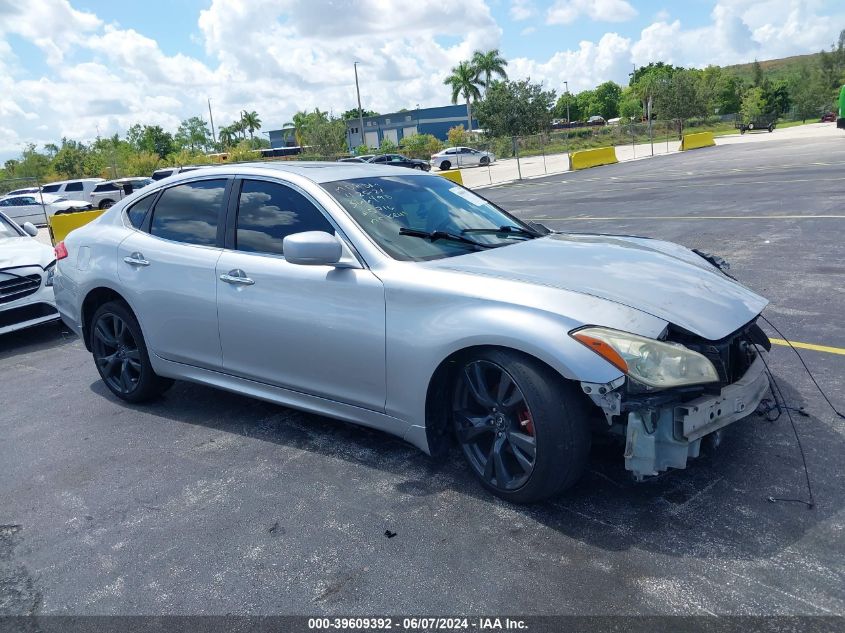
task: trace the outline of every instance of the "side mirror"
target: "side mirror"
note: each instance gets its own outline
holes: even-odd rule
[[[26,233],[32,237],[38,236],[38,229],[30,222],[25,222],[21,227]]]
[[[336,265],[342,257],[342,246],[340,242],[334,235],[321,231],[307,231],[286,236],[283,241],[283,249],[285,260],[292,264],[307,265]]]

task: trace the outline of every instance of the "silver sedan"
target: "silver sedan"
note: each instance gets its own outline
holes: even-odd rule
[[[135,403],[161,395],[176,379],[189,380],[380,429],[403,438],[432,455],[445,456],[456,442],[484,487],[512,502],[529,502],[553,496],[575,483],[584,469],[595,432],[617,438],[626,467],[637,479],[684,466],[707,443],[716,444],[722,428],[751,414],[768,389],[760,352],[770,344],[755,320],[768,302],[730,279],[698,254],[675,244],[639,237],[557,233],[514,217],[473,192],[435,175],[409,173],[408,169],[348,163],[236,164],[202,169],[163,180],[123,200],[57,245],[56,302],[64,322],[82,337],[106,386],[119,398]]]

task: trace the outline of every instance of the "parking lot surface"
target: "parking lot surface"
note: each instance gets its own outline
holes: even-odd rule
[[[594,446],[588,473],[572,492],[551,503],[523,508],[500,502],[483,491],[457,454],[439,463],[400,441],[376,432],[183,382],[150,406],[130,406],[117,401],[101,383],[83,343],[55,325],[0,338],[0,613],[83,614],[482,614],[845,614],[845,424],[830,414],[788,348],[775,346],[768,361],[791,407],[806,407],[809,417],[795,414],[815,490],[816,507],[767,501],[769,497],[807,498],[801,459],[786,415],[773,423],[756,416],[731,428],[719,452],[639,485],[629,480],[618,447]],[[732,274],[773,302],[765,313],[790,339],[845,348],[842,241],[845,224],[845,136],[831,129],[830,137],[723,146],[487,189],[483,193],[508,209],[557,229],[646,235],[716,252],[732,263]],[[833,401],[845,409],[842,379],[845,356],[808,351],[804,355]]]

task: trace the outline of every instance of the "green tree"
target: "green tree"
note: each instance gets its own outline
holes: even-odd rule
[[[451,147],[467,145],[467,136],[466,131],[462,124],[450,128],[447,133],[447,144]]]
[[[334,157],[346,153],[347,146],[346,137],[346,122],[342,119],[333,117],[326,112],[316,109],[304,116],[302,135],[304,144],[309,147],[309,153],[314,153],[322,157]]]
[[[355,119],[359,119],[359,112],[358,108],[354,108],[344,112],[340,117],[345,120]],[[362,109],[362,117],[378,116],[380,114],[371,110]],[[287,123],[286,126],[292,126],[292,123]]]
[[[741,111],[742,116],[745,121],[752,121],[760,117],[765,114],[766,104],[764,97],[763,88],[755,86],[748,89],[742,98]]]
[[[508,63],[499,53],[499,49],[494,49],[484,52],[478,50],[474,52],[471,62],[472,67],[474,68],[478,77],[483,77],[483,84],[485,88],[485,96],[491,84],[492,78],[494,75],[503,80],[507,80],[507,75],[505,68]]]
[[[551,122],[551,110],[555,100],[555,91],[545,91],[541,83],[531,83],[529,79],[517,81],[494,81],[485,97],[477,106],[477,115],[479,123],[491,136],[514,136],[534,134],[549,129]]]
[[[260,130],[262,123],[257,111],[244,111],[241,115],[241,121],[245,130],[249,132],[250,136],[250,140],[254,138],[254,133],[256,130]]]
[[[159,125],[152,126],[136,124],[129,128],[127,132],[127,141],[138,151],[143,151],[155,153],[162,159],[177,150],[172,135],[164,130]]]
[[[195,116],[182,121],[178,129],[174,140],[177,146],[182,149],[188,149],[193,153],[200,150],[204,150],[213,144],[210,130],[207,123],[200,117]]]
[[[570,92],[566,92],[561,94],[554,106],[553,113],[555,118],[565,119],[570,118],[574,121],[583,119],[583,113],[580,108],[577,98]]]
[[[740,111],[743,86],[741,80],[733,75],[723,74],[718,81],[716,90],[715,103],[713,110],[721,114],[734,114]]]
[[[756,58],[753,63],[752,70],[752,82],[754,87],[761,87],[764,79],[764,75],[762,67],[759,62]]]
[[[83,143],[62,137],[61,146],[52,163],[52,167],[55,172],[67,179],[81,177],[85,175],[84,165],[87,154],[87,148]]]
[[[699,86],[697,71],[681,69],[675,71],[669,76],[660,78],[657,83],[654,98],[655,107],[660,117],[673,120],[677,123],[679,137],[682,133],[685,121],[690,118],[707,115],[707,104],[703,101]]]
[[[431,134],[414,134],[401,139],[399,145],[401,150],[409,156],[415,158],[426,159],[438,152],[443,148],[442,142]]]
[[[811,69],[806,63],[800,70],[789,78],[787,85],[796,116],[805,122],[809,118],[815,118],[830,105],[832,98],[818,69]]]
[[[632,88],[628,87],[623,90],[618,107],[619,115],[622,119],[629,120],[640,120],[643,115],[643,108],[641,100]]]
[[[9,177],[24,177],[35,178],[39,180],[43,179],[49,172],[51,167],[51,161],[49,157],[38,152],[34,144],[27,144],[24,149],[19,160],[14,160],[6,161],[6,170]]]
[[[238,132],[230,126],[223,126],[218,129],[218,138],[220,143],[224,149],[234,146],[237,142]]]
[[[590,104],[590,116],[595,115],[602,116],[605,120],[617,117],[619,112],[619,102],[622,92],[621,87],[613,81],[608,81],[599,85],[592,91],[593,95]]]
[[[477,73],[470,62],[462,61],[457,66],[452,68],[451,75],[444,80],[444,84],[450,86],[451,90],[451,102],[456,105],[459,97],[463,97],[466,102],[467,112],[468,130],[472,131],[472,108],[471,101],[477,101],[481,96],[478,87],[478,77]]]
[[[159,167],[161,163],[161,159],[156,153],[144,151],[135,152],[128,157],[126,165],[127,173],[134,175],[151,175],[155,169]]]

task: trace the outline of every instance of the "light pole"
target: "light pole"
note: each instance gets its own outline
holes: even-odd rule
[[[213,140],[216,145],[217,142],[215,128],[213,118],[210,100],[210,98],[207,98],[209,114],[212,130],[212,134]]]
[[[568,140],[570,124],[571,124],[570,117],[570,102],[571,96],[569,92],[568,85],[568,81],[564,81],[566,94],[567,115],[566,134],[566,142],[567,154],[569,154],[569,142]]]
[[[357,66],[359,62],[355,61],[354,64],[355,79],[357,99],[358,103],[359,115],[359,127],[361,138],[361,144],[363,145],[365,142],[364,128],[363,121],[363,112],[361,104],[360,92],[358,78],[357,70]]]

